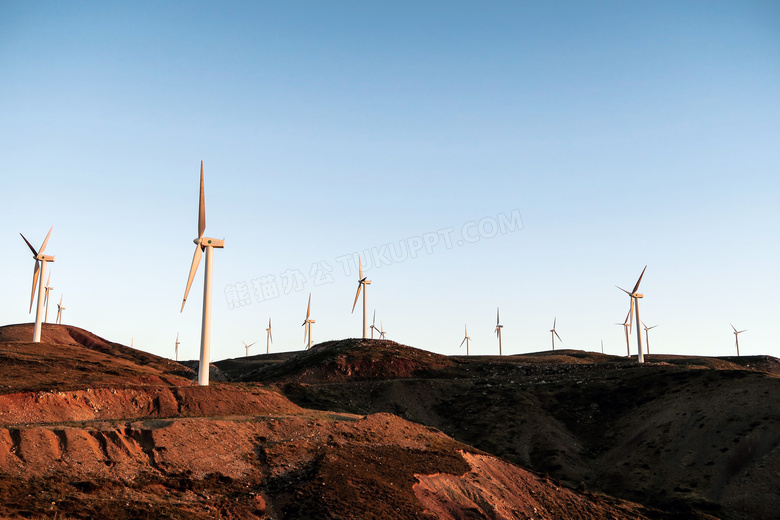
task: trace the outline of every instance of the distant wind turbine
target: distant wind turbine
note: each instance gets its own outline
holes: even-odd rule
[[[55,256],[43,255],[53,227],[52,225],[39,251],[38,252],[20,232],[21,236],[32,252],[35,260],[30,306],[30,314],[32,310],[32,305],[35,298],[36,285],[38,285],[38,297],[36,311],[36,319],[34,329],[33,342],[40,342],[41,338],[41,321],[43,317],[44,291],[45,291],[43,282],[47,263],[55,261]]]
[[[178,361],[179,351],[179,343],[180,345],[179,338],[179,334],[177,331],[177,334],[175,342],[175,360]]]
[[[382,322],[380,319],[380,334],[379,339],[386,339],[386,332],[384,331]]]
[[[307,311],[305,320],[302,325],[305,329],[304,339],[307,344],[306,348],[309,349],[312,347],[311,324],[315,323],[315,320],[310,319],[311,293],[310,293],[308,301]]]
[[[464,338],[459,347],[462,347],[464,342],[465,342],[467,350],[467,357],[469,354],[469,346],[470,338],[467,331],[467,326],[464,326],[465,330],[465,334]]]
[[[50,291],[54,289],[50,285],[51,271],[47,278],[46,286],[44,287],[45,291],[45,295],[44,300],[45,310],[44,323],[48,323],[48,319],[49,299]]]
[[[200,261],[204,249],[206,253],[206,263],[204,277],[204,287],[203,310],[201,343],[199,363],[198,382],[199,386],[208,386],[209,382],[211,314],[212,266],[212,253],[214,248],[224,248],[224,240],[203,237],[206,226],[203,164],[201,160],[199,209],[198,220],[198,238],[193,241],[196,245],[195,251],[180,312],[183,311],[192,282]]]
[[[372,282],[363,276],[362,263],[360,259],[360,255],[358,255],[359,275],[358,287],[355,299],[353,305],[352,313],[353,313],[362,288],[363,292],[363,319],[362,338],[367,340],[367,311],[366,294],[367,290],[366,286]]]
[[[495,333],[496,333],[498,339],[499,349],[499,355],[502,356],[502,330],[503,326],[500,323],[499,313],[499,309],[497,307],[497,321],[495,329]]]
[[[603,355],[604,351],[603,340],[601,340],[601,352]]]
[[[248,352],[250,347],[256,343],[257,342],[254,342],[250,344],[247,345],[246,343],[242,341],[243,345],[245,346],[246,352],[245,357],[248,357]]]
[[[62,323],[62,316],[63,312],[66,308],[62,305],[62,301],[63,297],[61,294],[61,298],[60,301],[57,305],[58,310],[56,320],[57,325]]]
[[[652,329],[657,327],[659,325],[656,325],[649,327],[645,325],[643,321],[642,324],[646,334],[646,340],[645,342],[646,346],[647,354],[650,355],[649,338],[649,333],[648,331]]]
[[[373,316],[372,325],[370,326],[371,332],[371,339],[374,339],[374,331],[380,332],[380,328],[379,330],[375,325],[376,311],[376,309],[373,314]],[[380,334],[380,339],[382,339],[381,332]]]
[[[270,353],[270,343],[273,343],[272,336],[271,318],[269,316],[268,328],[266,329],[267,333],[267,354]]]
[[[639,299],[643,298],[643,294],[637,292],[647,266],[645,266],[631,293],[617,286],[615,286],[630,296],[631,300],[630,316],[630,322],[633,323],[633,314],[635,312],[638,325],[637,328],[638,362],[640,363],[644,363],[644,357],[641,338],[641,327],[639,327],[640,320],[639,305]]]
[[[739,331],[730,323],[734,332],[736,343],[737,356],[739,357],[740,355],[738,339],[738,335],[746,331],[747,331],[747,329]]]
[[[554,318],[554,324],[552,329],[550,330],[552,339],[552,349],[554,352],[555,348],[555,337],[558,337],[559,341],[563,342],[562,341],[556,330],[556,326],[557,318],[558,317]]]
[[[624,329],[625,336],[627,349],[627,357],[631,358],[630,349],[629,332],[631,328],[630,318],[631,316],[631,311],[630,309],[623,323],[616,323],[616,325],[622,325]]]

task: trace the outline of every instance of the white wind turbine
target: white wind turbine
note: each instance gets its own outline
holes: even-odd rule
[[[647,266],[645,266],[632,291],[630,292],[617,286],[621,290],[630,296],[631,300],[630,315],[630,322],[633,323],[633,314],[636,313],[637,324],[641,323],[639,309],[639,299],[643,298],[643,294],[637,292]],[[641,327],[637,326],[637,333],[638,357],[638,363],[644,363],[644,358],[641,334]]]
[[[57,305],[58,310],[56,320],[57,325],[62,323],[62,315],[65,308],[62,304],[62,300],[63,298],[61,294],[61,298],[60,301]]]
[[[44,323],[48,323],[49,296],[50,292],[54,288],[50,286],[51,271],[47,277],[47,281],[45,287],[44,286],[45,294],[44,300],[45,310]]]
[[[47,262],[54,262],[56,257],[43,254],[50,236],[53,227],[52,225],[39,251],[38,252],[20,232],[21,236],[32,252],[35,262],[29,313],[32,311],[32,306],[35,295],[36,285],[38,285],[38,297],[36,311],[36,319],[34,329],[33,342],[40,342],[41,336],[41,321],[43,317],[44,291],[44,285],[43,281],[45,274]]]
[[[304,339],[307,344],[306,348],[309,349],[312,347],[311,324],[315,323],[315,320],[310,319],[310,312],[311,296],[310,292],[307,308],[306,318],[302,325],[305,329]]]
[[[380,330],[379,328],[380,334],[379,339],[386,339],[386,332],[384,331],[382,322],[380,319]]]
[[[747,331],[747,329],[739,331],[730,323],[734,332],[736,343],[737,356],[739,357],[740,356],[738,339],[738,335],[746,331]]]
[[[627,348],[627,357],[631,358],[630,357],[630,349],[629,332],[631,328],[630,318],[631,316],[631,311],[630,309],[623,323],[616,323],[616,325],[622,325],[624,329],[625,336]]]
[[[257,342],[254,342],[250,344],[246,344],[246,343],[242,341],[243,345],[245,346],[246,352],[245,357],[248,357],[248,352],[250,347],[256,343]]]
[[[648,331],[652,329],[657,327],[659,325],[656,325],[649,327],[645,325],[642,321],[642,325],[645,331],[645,342],[647,353],[647,355],[650,355],[649,340],[649,333]]]
[[[469,346],[470,338],[467,331],[467,326],[466,327],[464,324],[465,334],[464,338],[459,347],[462,347],[464,342],[466,343],[467,355],[468,357],[469,353]]]
[[[495,332],[497,336],[499,345],[499,355],[502,356],[502,330],[503,326],[500,323],[499,313],[499,309],[497,307],[497,323],[495,328]]]
[[[352,313],[353,313],[362,288],[363,290],[363,319],[362,338],[367,339],[367,311],[366,294],[367,290],[366,286],[372,282],[363,276],[362,264],[360,259],[360,255],[358,255],[359,275],[358,287],[355,299],[353,305]]]
[[[373,316],[372,325],[370,326],[371,332],[371,339],[374,339],[374,331],[376,331],[380,333],[380,338],[378,339],[383,339],[382,336],[383,336],[383,332],[379,331],[381,330],[375,326],[375,323],[376,311],[374,311]]]
[[[179,347],[180,343],[179,340],[179,334],[177,331],[177,334],[175,342],[175,360],[178,361],[179,353]]]
[[[198,377],[198,384],[202,386],[208,386],[209,380],[211,309],[212,252],[214,248],[224,248],[224,240],[203,237],[206,225],[203,166],[203,161],[201,161],[200,188],[198,223],[198,238],[194,240],[196,247],[180,312],[182,312],[194,277],[204,249],[206,253],[206,263],[204,277],[204,288],[203,309],[202,330]]]
[[[558,337],[559,341],[563,342],[562,341],[556,330],[556,326],[557,318],[558,317],[554,318],[554,323],[553,327],[550,331],[551,333],[552,345],[552,349],[554,352],[555,348],[555,337]]]
[[[272,336],[271,318],[269,316],[268,328],[266,329],[267,333],[267,354],[270,353],[270,343],[273,343]]]

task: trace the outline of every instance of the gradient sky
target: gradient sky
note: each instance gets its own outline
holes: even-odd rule
[[[457,354],[468,322],[472,354],[496,354],[495,311],[501,306],[505,354],[548,350],[553,319],[566,347],[626,354],[621,323],[629,300],[615,285],[630,289],[646,264],[640,317],[651,326],[651,353],[734,355],[731,321],[740,330],[741,353],[780,355],[780,274],[780,5],[776,2],[183,2],[0,1],[0,230],[4,239],[0,324],[27,322],[33,260],[18,232],[38,247],[53,224],[49,246],[54,302],[64,295],[64,320],[111,340],[171,358],[178,331],[183,359],[198,358],[203,264],[183,313],[179,312],[196,238],[199,164],[205,162],[207,236],[226,239],[226,248],[214,253],[212,360],[244,356],[242,341],[259,343],[249,353],[264,353],[267,318],[273,318],[274,352],[304,348],[302,323],[311,291],[314,342],[361,335],[361,313],[350,314],[358,277],[347,255],[362,253],[370,280],[368,306],[396,342],[446,354]]]

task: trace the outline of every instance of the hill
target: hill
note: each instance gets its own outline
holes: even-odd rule
[[[30,343],[31,325],[0,326],[0,515],[4,518],[118,518],[365,519],[445,519],[490,518],[627,519],[672,518],[666,513],[631,502],[563,487],[560,483],[451,438],[440,430],[386,413],[357,414],[304,408],[291,402],[274,387],[252,382],[215,383],[208,387],[192,386],[191,371],[179,364],[108,341],[76,327],[46,324],[42,343]],[[346,343],[265,364],[280,377],[303,380],[309,377],[345,384],[355,377],[364,383],[381,380],[386,371],[394,378],[432,376],[461,362],[412,349],[385,344],[381,353]],[[233,359],[224,373],[241,376],[240,363]],[[260,371],[257,360],[246,360],[251,373]]]

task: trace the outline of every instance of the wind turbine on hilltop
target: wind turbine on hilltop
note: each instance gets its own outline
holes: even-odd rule
[[[273,343],[272,336],[271,318],[269,316],[268,328],[266,329],[267,333],[267,354],[270,353],[270,343]]]
[[[647,266],[645,266],[632,291],[630,292],[617,286],[615,286],[627,294],[628,294],[631,299],[630,315],[630,322],[633,323],[633,314],[636,313],[636,317],[637,323],[640,324],[639,303],[639,299],[643,298],[643,294],[637,292]],[[638,360],[639,363],[644,363],[644,357],[641,338],[641,328],[638,324],[637,330]]]
[[[557,318],[558,317],[554,318],[554,323],[553,327],[550,331],[551,333],[552,345],[552,349],[554,352],[555,348],[555,337],[558,337],[559,341],[563,342],[562,341],[556,330],[556,326]]]
[[[44,300],[45,310],[44,323],[48,323],[48,319],[49,297],[50,291],[54,289],[50,285],[51,271],[47,277],[47,281],[45,287],[44,286],[45,294]]]
[[[465,333],[465,334],[464,338],[459,347],[462,347],[464,342],[466,343],[467,353],[467,357],[469,354],[469,346],[470,338],[467,331],[467,326],[464,325]]]
[[[177,334],[175,342],[175,360],[178,361],[179,349],[179,343],[180,345],[179,338],[179,334],[177,331]]]
[[[311,293],[310,293],[308,301],[307,311],[305,320],[302,325],[305,329],[304,339],[307,344],[306,348],[309,349],[312,347],[311,324],[315,323],[315,320],[310,319],[310,311],[311,297]]]
[[[352,313],[353,313],[362,288],[363,290],[363,321],[362,338],[367,339],[367,326],[366,328],[367,321],[366,294],[367,290],[366,286],[372,283],[363,275],[362,265],[360,255],[358,255],[359,273],[358,289],[356,295],[353,305]]]
[[[242,341],[243,345],[245,346],[246,352],[245,357],[248,357],[248,352],[250,347],[256,343],[257,342],[254,342],[250,344],[247,345],[246,343]]]
[[[499,355],[502,356],[502,330],[503,326],[500,323],[499,313],[499,309],[497,307],[497,321],[495,329],[495,332],[497,336],[499,345]]]
[[[384,331],[382,322],[380,319],[380,334],[379,339],[386,339],[386,332]]]
[[[740,356],[738,339],[738,335],[746,331],[747,331],[747,329],[739,331],[730,323],[734,332],[736,343],[737,356],[739,357]]]
[[[62,304],[62,301],[63,297],[61,294],[61,298],[60,301],[57,305],[58,310],[56,320],[57,325],[62,323],[62,315],[65,308]]]
[[[198,237],[194,241],[196,247],[188,279],[180,312],[182,312],[185,305],[190,288],[204,250],[206,254],[206,261],[204,277],[204,288],[202,330],[198,377],[198,384],[202,386],[208,386],[209,381],[211,310],[212,253],[214,248],[224,248],[224,240],[203,237],[206,225],[203,166],[203,161],[201,161],[199,209],[198,220]]]
[[[624,329],[625,336],[627,348],[627,357],[630,357],[630,349],[629,332],[631,328],[630,318],[631,316],[631,311],[630,309],[623,323],[616,323],[616,325],[622,325]]]
[[[370,327],[371,331],[371,339],[374,339],[374,331],[380,332],[380,328],[379,330],[375,325],[376,310],[375,312],[374,310],[372,324]],[[382,339],[381,332],[380,334],[380,339]]]
[[[41,321],[43,316],[44,292],[44,285],[43,281],[45,274],[47,262],[55,262],[55,256],[43,255],[53,227],[52,225],[39,251],[38,252],[20,232],[21,236],[32,252],[35,260],[30,306],[29,312],[31,313],[33,301],[35,298],[36,285],[38,285],[38,297],[36,311],[36,319],[34,329],[33,342],[40,342],[41,336]]]
[[[647,354],[650,355],[649,340],[649,333],[648,331],[658,326],[659,325],[648,327],[642,321],[642,325],[645,331],[646,335],[646,339],[645,344],[646,344]]]

